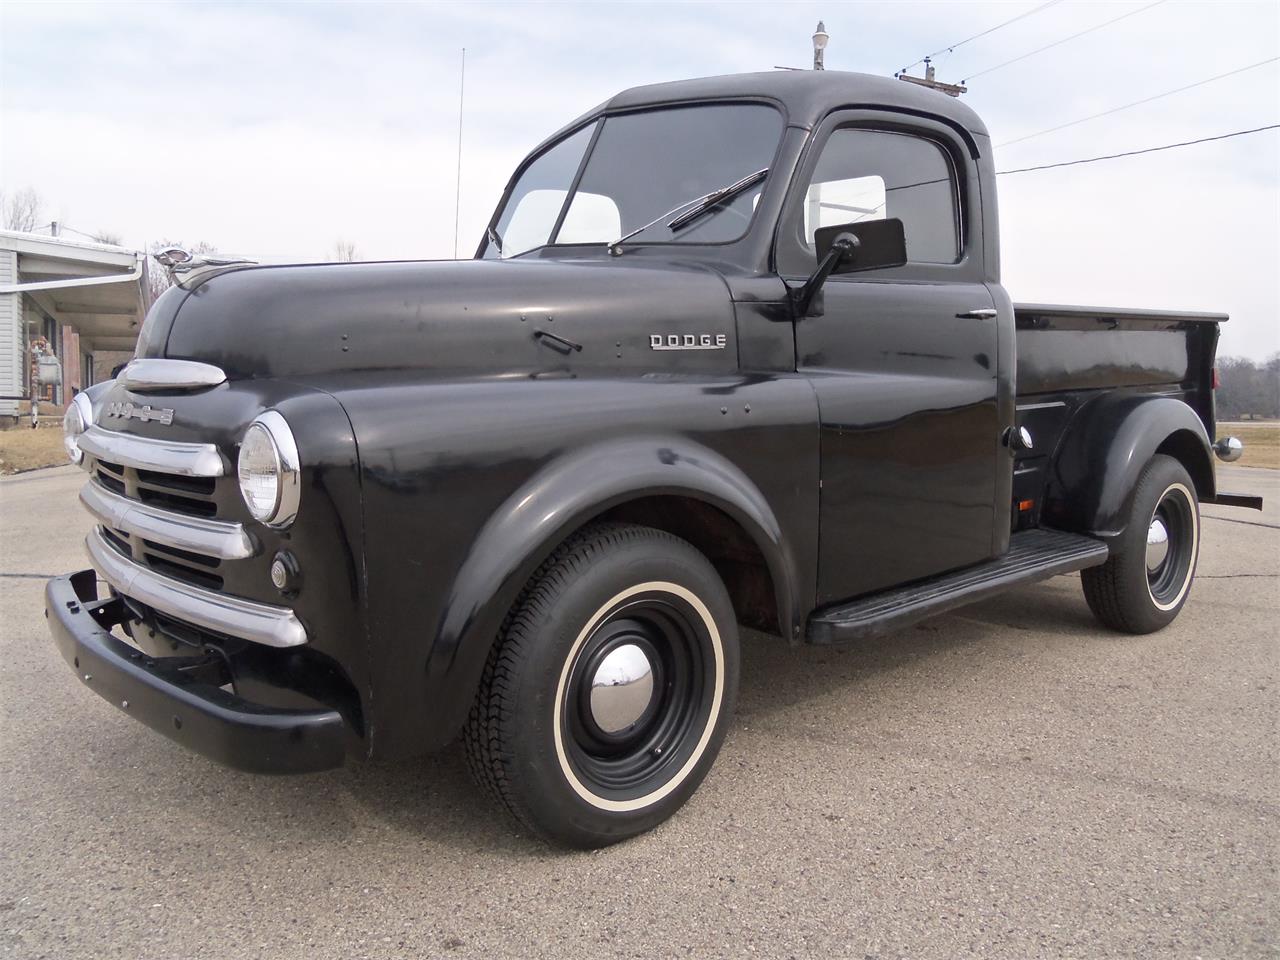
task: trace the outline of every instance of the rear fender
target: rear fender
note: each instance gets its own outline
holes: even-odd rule
[[[1163,452],[1180,460],[1191,475],[1200,501],[1212,500],[1216,492],[1210,439],[1200,418],[1188,404],[1174,397],[1110,394],[1099,397],[1080,408],[1055,451],[1045,496],[1043,519],[1048,526],[1085,533],[1110,541],[1124,533],[1129,498],[1144,468],[1153,456]]]

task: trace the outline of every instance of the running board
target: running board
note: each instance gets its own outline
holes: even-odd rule
[[[1007,589],[1104,563],[1109,555],[1107,544],[1089,537],[1043,528],[1013,534],[1008,551],[1001,557],[933,578],[828,607],[816,612],[808,622],[806,642],[818,645],[834,645],[891,632],[931,616],[990,597]]]

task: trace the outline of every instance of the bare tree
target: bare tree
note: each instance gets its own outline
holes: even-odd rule
[[[42,202],[37,192],[30,186],[16,192],[11,196],[0,195],[0,215],[5,229],[23,232],[32,232],[39,224],[42,207]]]
[[[99,243],[110,245],[119,246],[123,245],[123,236],[112,231],[100,230],[92,234],[92,239]]]
[[[357,252],[355,242],[339,239],[335,243],[332,252],[332,257],[335,262],[353,262],[357,260]]]

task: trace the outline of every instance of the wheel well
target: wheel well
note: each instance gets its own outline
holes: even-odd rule
[[[779,624],[776,592],[765,557],[747,532],[730,516],[716,507],[694,498],[671,495],[637,498],[615,506],[594,519],[634,523],[660,529],[686,540],[707,557],[724,582],[740,621],[745,625],[777,635],[784,635]]]
[[[1179,461],[1189,473],[1195,486],[1198,500],[1203,501],[1214,496],[1214,475],[1210,458],[1206,453],[1199,437],[1190,430],[1180,430],[1173,433],[1162,442],[1155,452],[1173,457]]]

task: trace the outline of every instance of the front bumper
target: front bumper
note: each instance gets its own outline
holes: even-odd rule
[[[347,726],[337,709],[295,709],[267,706],[238,697],[221,688],[226,679],[215,656],[150,658],[112,635],[109,628],[131,617],[120,598],[98,600],[96,571],[87,570],[49,580],[46,590],[46,616],[57,648],[86,686],[148,726],[185,747],[234,768],[254,773],[304,773],[336,768],[344,762]]]

